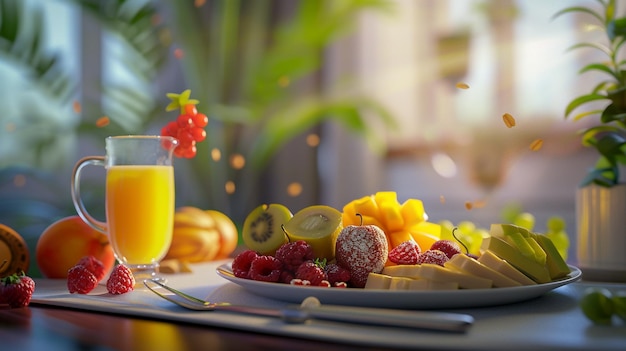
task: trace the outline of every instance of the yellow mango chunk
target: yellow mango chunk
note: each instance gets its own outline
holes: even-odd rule
[[[381,204],[379,204],[379,208],[381,216],[385,226],[386,231],[393,232],[401,230],[404,228],[404,220],[400,211],[400,207],[397,203],[389,202],[384,202]]]
[[[421,222],[426,221],[428,217],[424,209],[423,202],[418,199],[407,199],[401,206],[401,210],[400,210],[406,226],[416,225]]]
[[[387,237],[388,237],[390,242],[391,248],[394,248],[400,244],[405,241],[414,240],[413,237],[410,232],[406,231],[396,231],[398,232],[387,233]]]
[[[354,207],[357,213],[364,215],[375,217],[379,215],[379,209],[377,204],[372,196],[366,196],[358,200],[354,201]]]
[[[429,250],[433,243],[440,239],[439,238],[429,233],[421,232],[412,232],[414,231],[410,232],[412,237],[417,243],[423,252],[424,251]]]

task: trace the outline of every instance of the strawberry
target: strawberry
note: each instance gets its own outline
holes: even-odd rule
[[[98,281],[95,275],[86,267],[82,265],[76,265],[68,270],[67,285],[68,289],[70,293],[86,294],[93,290],[98,284]]]
[[[439,250],[434,249],[430,249],[419,255],[418,264],[428,263],[433,264],[437,264],[444,267],[444,263],[449,260],[448,256],[443,252]]]
[[[82,265],[86,267],[88,271],[90,271],[96,278],[98,282],[104,278],[106,274],[104,266],[102,262],[90,254],[89,256],[85,256],[80,259],[77,265]]]
[[[452,258],[455,254],[457,254],[461,253],[461,248],[459,244],[455,241],[447,240],[439,240],[432,244],[433,245],[429,248],[432,250],[439,250],[445,253],[448,258]]]
[[[135,280],[131,270],[127,267],[120,264],[115,267],[109,278],[106,283],[107,289],[110,294],[123,294],[134,290]]]
[[[409,240],[401,243],[390,251],[388,255],[389,260],[394,263],[407,265],[410,264],[416,264],[421,250],[418,244],[413,241]]]
[[[15,308],[28,306],[29,304],[35,289],[35,283],[32,278],[26,276],[23,272],[19,274],[13,274],[0,280],[1,283],[0,288],[0,299],[3,303],[7,303],[10,307]]]

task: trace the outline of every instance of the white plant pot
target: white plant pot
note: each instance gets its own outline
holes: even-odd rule
[[[626,282],[626,183],[609,188],[593,185],[577,189],[576,199],[577,241],[577,264],[583,273],[583,279],[595,280]]]

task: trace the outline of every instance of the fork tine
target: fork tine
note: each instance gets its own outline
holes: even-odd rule
[[[178,296],[179,296],[191,302],[203,305],[210,305],[210,302],[194,297],[176,289],[170,287],[157,280],[148,280],[171,292]],[[145,280],[143,284],[147,286],[146,281]],[[153,289],[150,290],[154,291]]]

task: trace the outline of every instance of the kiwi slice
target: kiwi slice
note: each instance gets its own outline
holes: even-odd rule
[[[264,204],[259,206],[249,213],[244,222],[242,230],[242,237],[245,244],[248,248],[264,255],[274,255],[275,251],[282,245],[289,241],[281,227],[292,218],[292,213],[288,208],[280,204]]]
[[[316,258],[325,258],[330,261],[335,257],[335,243],[341,229],[343,229],[342,220],[342,213],[336,209],[325,205],[313,205],[305,208],[299,211],[286,223],[284,228],[291,242],[299,240],[306,240],[311,246]]]

